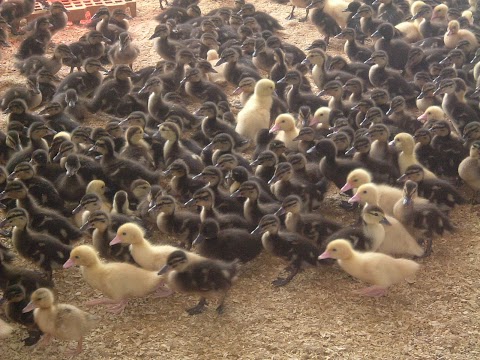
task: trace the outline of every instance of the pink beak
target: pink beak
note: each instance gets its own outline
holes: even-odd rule
[[[110,246],[121,243],[122,241],[119,236],[116,236],[109,244]]]
[[[325,252],[321,254],[318,258],[319,260],[323,259],[327,259],[332,258],[331,254],[327,251],[325,251]]]
[[[30,302],[23,308],[22,313],[26,313],[34,310],[35,308],[35,304],[34,306],[33,302]]]
[[[64,263],[63,268],[65,269],[69,268],[75,265],[74,261],[72,260],[74,259],[69,259]]]
[[[341,192],[345,192],[353,188],[353,186],[349,183],[347,182],[340,190]]]
[[[427,120],[427,115],[428,114],[424,113],[418,117],[417,120],[424,122]]]
[[[357,194],[356,194],[348,200],[348,204],[349,203],[359,202],[360,200],[360,196]]]
[[[270,128],[269,133],[273,133],[279,131],[280,129],[279,125],[275,124],[276,125],[273,125],[271,129]]]

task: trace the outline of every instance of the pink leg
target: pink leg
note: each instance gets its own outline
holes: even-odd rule
[[[81,338],[78,342],[76,349],[71,350],[67,350],[66,353],[67,356],[71,356],[69,357],[72,358],[76,356],[81,353],[83,349],[82,346],[83,342],[83,338]]]
[[[379,286],[373,286],[369,287],[355,291],[355,293],[365,296],[374,297],[378,297],[385,296],[387,292],[388,291],[384,288]]]
[[[118,302],[118,301],[103,297],[102,298],[96,299],[91,300],[85,303],[86,306],[105,305],[110,304],[117,304]]]
[[[154,298],[157,298],[166,297],[174,293],[173,292],[171,289],[170,289],[164,284],[161,285],[161,286],[157,288],[153,294],[152,294]]]
[[[116,314],[122,314],[124,310],[128,303],[128,300],[121,300],[121,301],[114,303],[112,306],[108,307],[108,311],[113,313]]]
[[[42,348],[47,346],[50,344],[52,337],[50,334],[44,334],[41,338],[39,342],[35,345],[35,348]]]

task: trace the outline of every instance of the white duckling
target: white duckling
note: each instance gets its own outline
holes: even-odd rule
[[[298,141],[293,141],[293,139],[297,137],[299,133],[299,129],[295,125],[295,120],[293,116],[289,114],[285,113],[286,114],[280,114],[275,120],[274,124],[270,129],[270,133],[277,133],[275,139],[279,140],[284,142],[286,147],[290,150],[294,151],[298,151]]]
[[[400,152],[398,156],[398,162],[400,173],[403,174],[409,166],[414,164],[422,166],[424,170],[425,174],[425,179],[431,179],[436,178],[435,174],[421,165],[417,158],[415,154],[415,141],[412,135],[405,133],[398,133],[390,143],[390,145],[394,145],[396,149]]]
[[[471,146],[469,156],[464,159],[459,165],[458,171],[460,178],[466,182],[474,191],[473,203],[476,199],[476,198],[480,192],[480,141],[475,141]]]
[[[217,66],[216,65],[220,58],[218,53],[216,49],[212,49],[207,52],[207,61],[209,61],[216,73],[209,73],[207,74],[208,78],[208,80],[217,84],[225,85],[228,83],[227,82],[223,74],[224,74],[224,69],[227,64],[228,63],[219,64],[221,65]]]
[[[354,250],[350,242],[343,239],[338,239],[329,243],[325,252],[318,257],[322,259],[332,258],[337,260],[342,269],[352,276],[366,282],[373,284],[373,286],[357,291],[361,295],[377,297],[386,295],[388,287],[407,279],[412,278],[421,266],[412,260],[404,259],[396,259],[385,254],[370,252],[362,253]]]
[[[236,131],[241,135],[250,139],[253,144],[256,140],[257,133],[262,129],[268,129],[270,124],[270,116],[273,99],[273,95],[275,88],[275,84],[273,81],[266,79],[262,79],[257,82],[254,93],[250,97],[242,110],[237,114],[237,120]]]
[[[72,250],[69,260],[64,264],[64,268],[68,268],[76,265],[81,267],[83,278],[90,286],[102,292],[106,297],[87,302],[87,305],[111,304],[109,311],[119,314],[123,312],[128,303],[129,298],[136,297],[142,297],[154,292],[159,296],[167,296],[172,292],[164,288],[164,278],[157,275],[157,272],[142,269],[127,263],[102,263],[99,258],[93,247],[86,245],[80,245]]]
[[[328,107],[319,107],[315,112],[311,120],[310,121],[310,127],[313,127],[316,131],[320,131],[322,134],[327,134],[331,132],[330,127],[331,127],[330,122],[330,117],[331,109]]]
[[[140,265],[143,269],[157,271],[166,265],[169,255],[173,252],[180,249],[170,245],[152,245],[144,236],[144,231],[137,224],[131,223],[126,223],[120,227],[117,231],[116,237],[110,242],[110,245],[121,243],[126,244],[130,244],[129,249],[132,256],[136,263]],[[190,252],[185,251],[185,252],[190,263],[196,259],[201,259],[200,256]]]
[[[477,48],[478,46],[478,42],[474,34],[470,31],[466,29],[460,29],[460,23],[456,20],[451,20],[448,24],[447,30],[444,36],[444,43],[446,48],[451,49],[455,48],[460,41],[466,40],[470,43],[472,47]]]
[[[68,355],[75,356],[82,352],[83,337],[96,325],[96,318],[92,315],[79,309],[73,305],[65,304],[54,304],[54,293],[50,289],[44,288],[39,288],[31,294],[31,301],[23,310],[24,314],[33,310],[34,321],[44,334],[38,346],[42,347],[48,345],[53,338],[64,340],[73,340],[77,341],[77,347]]]

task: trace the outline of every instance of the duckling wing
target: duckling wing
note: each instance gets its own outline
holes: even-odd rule
[[[92,328],[95,323],[93,316],[71,305],[65,304],[59,304],[57,307],[57,311],[55,319],[55,337],[62,339],[78,340],[82,337]]]

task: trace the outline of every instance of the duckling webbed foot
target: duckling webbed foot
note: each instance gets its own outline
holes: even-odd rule
[[[82,343],[83,345],[83,338],[81,338],[78,342],[77,347],[74,349],[67,350],[66,349],[65,354],[71,358],[72,358],[76,356],[82,352],[83,350]]]
[[[273,284],[273,285],[277,287],[284,286],[290,282],[295,276],[298,273],[300,269],[298,266],[290,266],[283,270],[289,274],[284,278],[279,277],[271,283]]]
[[[205,298],[201,298],[198,304],[195,306],[186,310],[186,312],[190,315],[196,315],[201,313],[204,311],[207,304],[207,302]]]
[[[386,289],[375,285],[373,286],[362,289],[354,291],[356,293],[363,296],[376,297],[381,297],[386,295],[387,291]]]

